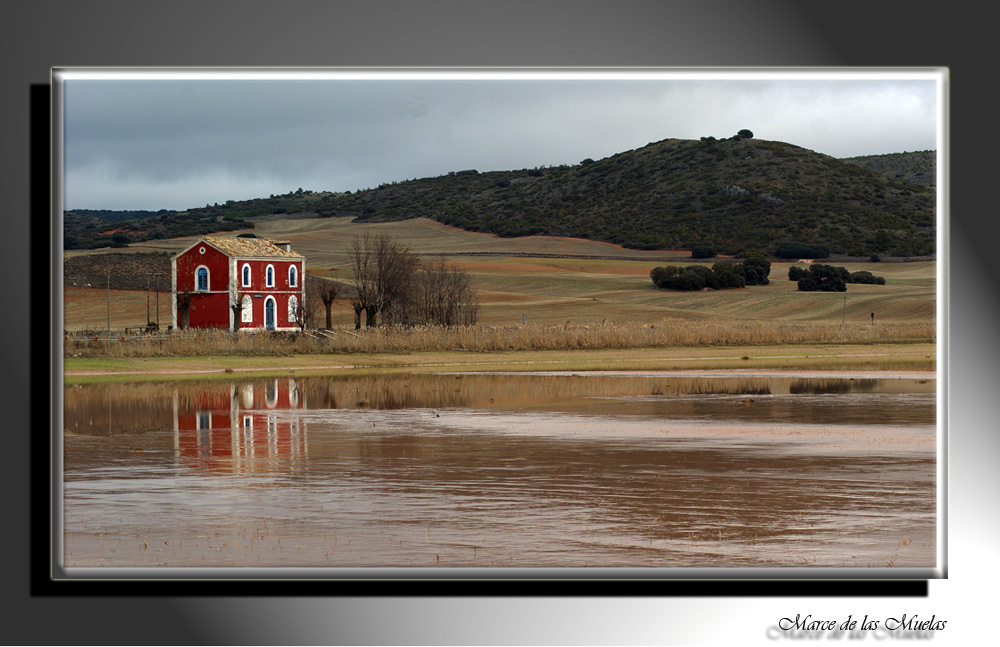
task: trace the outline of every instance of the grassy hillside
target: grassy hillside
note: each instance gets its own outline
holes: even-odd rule
[[[933,253],[935,240],[934,191],[783,142],[750,139],[709,141],[666,140],[597,161],[586,160],[581,165],[485,173],[469,170],[438,177],[384,185],[370,191],[326,196],[319,205],[319,215],[352,217],[364,221],[388,221],[422,216],[465,229],[513,236],[540,234],[587,238],[640,249],[674,249],[710,243],[726,253],[755,248],[774,250],[780,242],[793,241],[826,245],[833,254],[915,256]]]
[[[782,142],[748,139],[694,141],[668,139],[596,161],[588,159],[576,165],[481,173],[471,168],[438,177],[386,184],[372,190],[343,193],[296,192],[248,201],[211,205],[178,213],[168,212],[112,222],[108,213],[90,212],[66,215],[67,250],[248,228],[274,218],[349,218],[364,222],[384,222],[424,218],[467,230],[513,237],[540,235],[583,238],[637,249],[677,249],[708,243],[727,253],[756,248],[772,252],[780,243],[791,241],[824,245],[835,255],[912,257],[933,254],[935,241],[934,188],[906,181],[920,175],[925,156],[895,158],[877,172],[874,159],[842,161]]]
[[[252,219],[270,216],[315,214],[315,208],[326,194],[319,194],[299,188],[296,192],[245,201],[229,201],[183,211],[116,211],[84,209],[64,212],[64,250],[107,248],[119,248],[133,243],[234,231],[238,229],[252,229],[254,225]]]
[[[933,188],[936,184],[936,151],[920,151],[878,155],[863,156],[843,159],[844,162],[857,165],[870,170],[907,182]]]

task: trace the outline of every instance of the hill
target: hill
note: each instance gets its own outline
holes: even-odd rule
[[[903,181],[933,188],[936,184],[936,151],[909,152],[844,158],[841,160]]]
[[[773,251],[779,243],[793,241],[827,246],[832,253],[866,256],[875,253],[897,256],[919,256],[934,253],[935,236],[934,190],[786,143],[737,138],[722,140],[665,140],[600,160],[584,160],[580,165],[493,172],[459,171],[443,176],[382,185],[374,190],[324,196],[316,210],[322,216],[351,216],[359,221],[378,222],[424,217],[472,231],[490,232],[502,236],[549,235],[577,237],[624,245],[636,249],[675,249],[709,243],[727,254],[753,248]]]
[[[533,235],[577,237],[640,249],[677,249],[709,244],[726,254],[756,248],[772,252],[784,241],[826,246],[831,253],[866,257],[872,254],[906,257],[930,255],[935,251],[935,190],[930,187],[782,142],[735,137],[727,139],[665,140],[599,160],[587,159],[577,165],[488,172],[466,169],[437,177],[385,184],[375,189],[350,193],[319,193],[300,190],[288,194],[176,212],[165,212],[115,223],[92,212],[66,215],[66,249],[84,248],[251,228],[262,219],[300,217],[349,217],[359,222],[388,222],[423,217],[474,232],[493,233],[506,238]],[[901,158],[893,168],[902,168],[908,160]]]

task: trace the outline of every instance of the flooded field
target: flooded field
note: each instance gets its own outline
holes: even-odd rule
[[[705,373],[648,373],[373,375],[196,382],[75,385],[65,387],[63,466],[64,566],[114,566],[427,567],[935,567],[936,389],[934,374]]]

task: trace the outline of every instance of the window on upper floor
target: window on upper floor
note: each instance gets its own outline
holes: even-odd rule
[[[203,266],[197,269],[196,276],[196,289],[202,291],[207,291],[209,288],[209,270]]]
[[[274,269],[272,265],[268,265],[266,269],[266,287],[274,287]]]
[[[297,283],[297,267],[293,265],[289,267],[289,287],[296,287]]]
[[[247,263],[242,266],[242,287],[250,287],[251,283],[251,272],[250,267]]]

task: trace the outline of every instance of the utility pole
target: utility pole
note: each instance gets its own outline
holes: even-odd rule
[[[159,297],[158,280],[160,275],[159,271],[154,275],[156,279],[156,321],[157,331],[158,333],[160,328],[159,325]]]
[[[80,296],[81,308],[81,334],[85,329],[84,316],[85,302],[86,290],[90,288],[92,284],[86,283],[86,288],[87,289],[82,289]],[[73,284],[76,286],[76,283]]]
[[[108,336],[110,337],[110,281],[110,270],[107,273],[107,324]]]
[[[844,296],[844,304],[842,314],[842,328],[844,324],[846,317],[846,306],[847,296]]]
[[[149,279],[151,273],[147,272],[147,286],[146,290],[147,302],[147,307],[146,326],[150,321],[150,312],[149,283]]]

